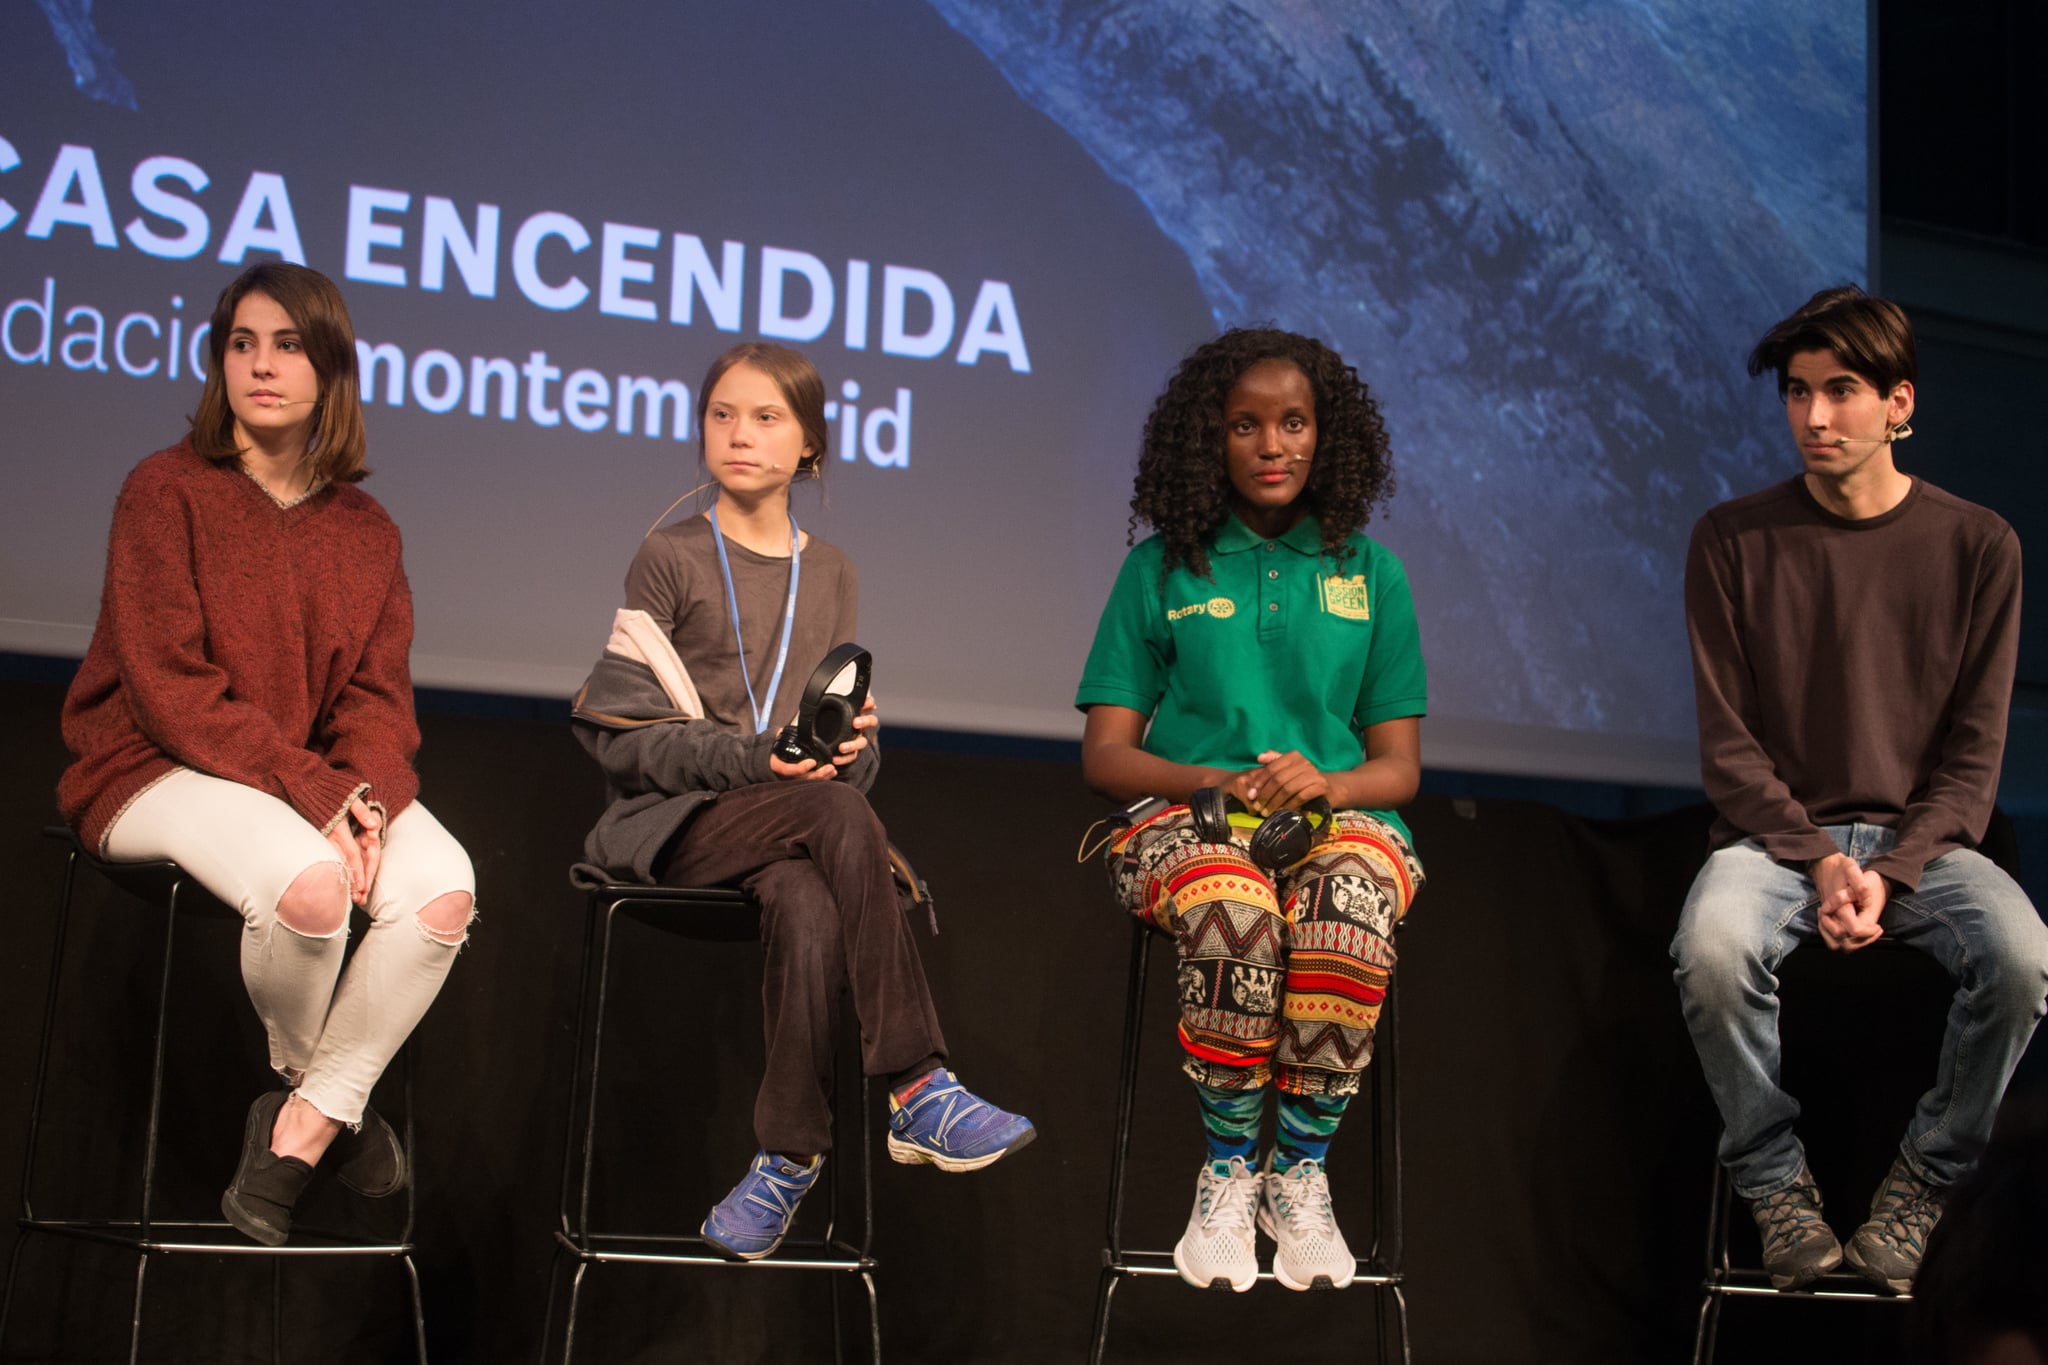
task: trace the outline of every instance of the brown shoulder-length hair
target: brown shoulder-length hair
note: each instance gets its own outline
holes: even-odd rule
[[[234,420],[224,382],[224,360],[238,304],[249,294],[262,294],[281,306],[297,327],[304,350],[318,377],[320,389],[307,449],[315,482],[356,482],[366,477],[366,438],[361,415],[358,362],[351,320],[338,289],[324,274],[304,266],[283,262],[263,262],[245,269],[220,294],[210,322],[209,348],[210,366],[196,414],[191,419],[190,440],[196,452],[218,465],[237,461],[242,453],[233,440]]]
[[[743,364],[758,369],[773,380],[800,426],[813,452],[801,460],[796,474],[815,479],[822,476],[829,444],[824,409],[824,384],[813,362],[800,351],[773,343],[753,341],[738,344],[721,353],[708,368],[699,392],[696,409],[701,455],[704,425],[710,396],[717,383],[730,369]]]
[[[1881,395],[1888,396],[1903,382],[1917,384],[1917,358],[1912,324],[1902,308],[1887,299],[1871,296],[1852,284],[1820,290],[1766,333],[1748,357],[1747,370],[1753,378],[1774,370],[1781,398],[1787,392],[1789,363],[1795,355],[1810,351],[1831,350],[1845,369],[1869,382]]]

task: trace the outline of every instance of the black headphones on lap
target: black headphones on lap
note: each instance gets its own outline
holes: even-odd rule
[[[868,697],[872,660],[870,652],[851,642],[837,645],[814,670],[805,687],[797,719],[780,732],[772,753],[792,765],[810,757],[820,764],[830,763],[838,754],[840,745],[856,735],[854,723]]]
[[[1233,843],[1236,831],[1249,831],[1248,853],[1254,863],[1270,873],[1282,870],[1305,859],[1332,818],[1332,809],[1326,798],[1316,797],[1298,809],[1280,809],[1262,818],[1251,812],[1235,797],[1226,794],[1218,787],[1203,787],[1192,794],[1188,804],[1195,830],[1204,843]]]

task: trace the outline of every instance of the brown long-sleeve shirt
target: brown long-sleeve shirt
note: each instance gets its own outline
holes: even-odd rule
[[[754,717],[738,660],[724,578],[709,520],[693,515],[659,529],[643,540],[625,578],[625,607],[645,611],[670,638],[699,692],[708,720],[743,736],[755,733]],[[774,699],[766,696],[779,647],[789,584],[790,558],[761,555],[727,538],[727,546],[754,698],[767,704],[771,730],[794,720],[810,674],[832,647],[855,639],[858,605],[857,577],[850,559],[838,548],[813,536],[802,552],[798,598],[784,674]]]
[[[1854,521],[1831,514],[1796,479],[1711,509],[1693,529],[1684,595],[1694,667],[1703,782],[1719,813],[1711,838],[1716,848],[1753,836],[1780,862],[1803,863],[1838,851],[1820,827],[1858,821],[1896,829],[1898,843],[1868,866],[1910,890],[1928,861],[1981,840],[1996,796],[2020,627],[2021,556],[2016,535],[1998,515],[1918,480],[1900,505],[1878,516]]]

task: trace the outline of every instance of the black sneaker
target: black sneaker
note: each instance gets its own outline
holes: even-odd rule
[[[1795,1290],[1842,1265],[1843,1248],[1823,1217],[1821,1193],[1803,1161],[1793,1184],[1772,1195],[1749,1201],[1763,1245],[1762,1261],[1774,1288],[1783,1291]]]
[[[283,1245],[290,1234],[293,1207],[311,1177],[313,1168],[300,1158],[275,1155],[268,1146],[279,1109],[292,1092],[278,1088],[262,1095],[252,1104],[245,1126],[244,1146],[234,1179],[223,1195],[220,1208],[228,1222],[255,1241],[268,1246]]]
[[[341,1184],[358,1195],[371,1198],[383,1198],[403,1191],[409,1178],[403,1147],[398,1136],[384,1119],[366,1104],[359,1124],[354,1130],[345,1125],[332,1141],[323,1160],[328,1164]]]
[[[1895,1159],[1874,1197],[1869,1219],[1854,1233],[1845,1251],[1848,1262],[1865,1278],[1892,1293],[1907,1293],[1922,1260],[1927,1240],[1943,1211],[1948,1190],[1919,1178],[1901,1156]]]

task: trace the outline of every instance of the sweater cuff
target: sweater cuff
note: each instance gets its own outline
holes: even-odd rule
[[[1815,829],[1803,833],[1792,832],[1771,836],[1761,840],[1767,853],[1778,862],[1793,866],[1803,873],[1811,862],[1836,854],[1842,851],[1832,838],[1823,831]]]
[[[752,784],[768,783],[777,780],[777,776],[769,766],[769,760],[779,736],[779,730],[771,729],[752,737],[745,751],[744,765],[747,781]]]
[[[365,800],[379,809],[389,820],[401,814],[417,799],[418,779],[411,766],[401,761],[395,764],[367,764],[357,761],[341,763],[336,770],[350,781],[367,788],[370,794]]]
[[[287,784],[286,795],[294,809],[325,836],[346,817],[350,802],[369,790],[370,786],[321,763],[304,777]]]
[[[1926,860],[1923,851],[1894,849],[1868,861],[1864,868],[1885,877],[1908,892],[1916,891],[1924,871]]]

